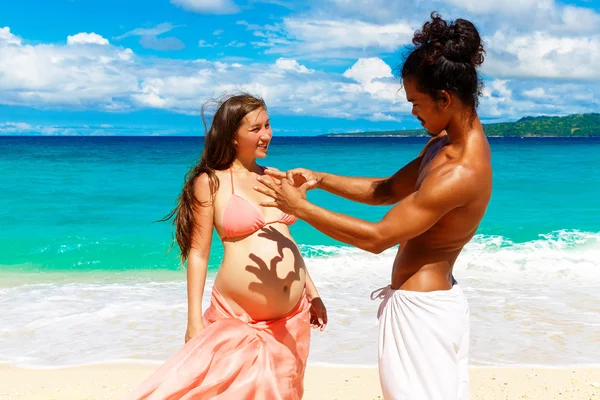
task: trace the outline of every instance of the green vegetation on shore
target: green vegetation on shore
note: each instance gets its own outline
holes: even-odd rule
[[[484,129],[487,136],[494,137],[581,137],[600,136],[600,113],[591,113],[587,114],[577,114],[561,117],[525,117],[515,122],[484,124]],[[417,130],[403,130],[353,133],[339,134],[327,134],[321,136],[334,137],[386,136],[426,136],[427,134],[423,129]]]

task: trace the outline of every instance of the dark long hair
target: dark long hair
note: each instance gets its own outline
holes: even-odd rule
[[[402,79],[416,79],[416,83],[419,90],[430,95],[436,101],[441,90],[454,92],[464,103],[476,110],[483,85],[478,73],[477,68],[483,63],[485,50],[479,33],[473,23],[463,19],[447,22],[438,13],[432,12],[430,21],[426,22],[421,29],[416,31],[412,41],[415,47],[410,53],[404,62],[401,73]]]
[[[235,95],[226,97],[218,101],[216,110],[210,128],[207,128],[205,112],[209,103],[205,103],[202,108],[202,119],[205,129],[205,136],[204,149],[199,163],[188,171],[185,177],[182,191],[178,198],[178,205],[160,221],[167,221],[173,218],[173,225],[175,229],[175,237],[181,252],[180,258],[183,264],[188,259],[192,243],[192,237],[195,223],[194,218],[194,211],[201,207],[210,206],[214,200],[215,195],[219,187],[219,181],[214,171],[228,169],[236,158],[236,149],[234,143],[236,133],[246,115],[251,112],[261,108],[266,110],[266,104],[262,99],[245,93]],[[195,181],[203,174],[207,174],[209,181],[211,201],[202,203],[195,197]]]

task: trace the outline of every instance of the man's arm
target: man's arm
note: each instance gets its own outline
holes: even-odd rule
[[[293,210],[294,214],[325,234],[335,239],[370,252],[379,253],[398,244],[412,239],[420,235],[429,229],[446,214],[453,209],[465,205],[473,194],[474,180],[471,173],[463,169],[454,169],[446,172],[442,171],[428,177],[423,182],[419,190],[411,194],[388,212],[381,221],[373,223],[330,211],[315,205],[304,200]]]
[[[422,157],[419,157],[412,161],[389,178],[365,178],[341,176],[325,173],[317,173],[317,183],[318,187],[338,196],[354,201],[371,205],[390,205],[396,203],[404,198],[414,191],[415,186],[418,176],[419,167],[421,163]]]
[[[303,175],[306,180],[315,180],[317,184],[311,188],[318,187],[338,196],[357,202],[372,205],[390,205],[395,204],[414,192],[423,158],[430,146],[442,138],[442,135],[429,140],[418,157],[406,165],[389,178],[369,178],[341,176],[322,172],[314,172],[300,168],[288,171],[288,177],[298,174]],[[285,173],[278,171],[271,173],[279,179],[285,178]]]

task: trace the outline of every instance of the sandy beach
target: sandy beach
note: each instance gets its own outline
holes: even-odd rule
[[[64,399],[91,400],[116,399],[133,387],[156,368],[156,364],[107,364],[58,369],[23,369],[4,364],[0,366],[0,398],[8,400],[19,399],[53,400]],[[584,400],[593,399],[600,399],[600,368],[475,368],[471,369],[471,389],[472,399],[477,400],[535,399],[539,400],[560,399]],[[353,399],[382,399],[376,368],[338,367],[309,366],[306,377],[306,389],[304,398],[309,400],[330,399],[348,400]]]

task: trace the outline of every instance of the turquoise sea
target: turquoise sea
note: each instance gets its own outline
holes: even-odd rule
[[[167,252],[171,243],[171,225],[155,222],[172,209],[187,170],[200,156],[203,142],[201,137],[0,137],[0,360],[23,366],[56,366],[119,360],[164,360],[182,344],[186,320],[185,273],[177,258],[177,249]],[[470,299],[472,322],[472,365],[600,365],[600,175],[595,167],[600,159],[600,138],[561,139],[557,138],[490,138],[493,153],[494,189],[491,204],[477,234],[459,258],[454,273]],[[318,364],[376,364],[376,303],[369,300],[370,292],[388,283],[394,249],[375,256],[340,244],[300,221],[291,228],[330,313],[330,322],[325,333],[314,333],[310,361]],[[427,138],[361,138],[275,137],[263,165],[284,169],[301,166],[340,174],[383,177],[391,174],[418,154]],[[388,208],[357,205],[319,191],[311,191],[308,198],[325,207],[369,220],[378,220]],[[210,266],[209,289],[223,253],[219,240],[215,237]]]

